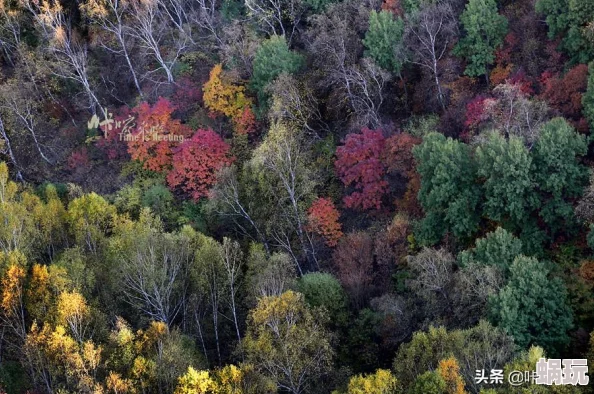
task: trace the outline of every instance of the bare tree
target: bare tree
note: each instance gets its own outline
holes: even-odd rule
[[[255,151],[249,168],[261,175],[259,179],[266,178],[265,185],[277,206],[277,212],[269,221],[269,228],[272,236],[282,248],[286,250],[294,259],[300,274],[304,274],[293,246],[293,235],[296,235],[299,248],[303,257],[310,263],[318,264],[314,247],[307,234],[305,223],[304,200],[310,196],[317,181],[316,173],[310,165],[307,153],[307,144],[299,131],[278,123],[272,125],[266,139]]]
[[[412,54],[411,63],[418,65],[430,74],[434,80],[437,93],[437,98],[440,105],[445,111],[445,100],[439,77],[440,77],[439,62],[447,52],[448,48],[455,40],[458,34],[457,23],[456,17],[449,2],[445,1],[439,1],[435,3],[426,3],[416,12],[409,16],[406,22],[404,41],[408,49]]]
[[[185,288],[183,284],[184,274],[191,261],[191,253],[188,240],[183,236],[162,233],[154,228],[148,231],[143,230],[131,232],[130,237],[136,236],[130,244],[130,249],[120,254],[122,282],[122,290],[128,302],[141,311],[152,320],[162,321],[170,326],[180,311],[184,300]],[[141,222],[140,227],[147,224]]]
[[[131,5],[129,2],[121,0],[90,0],[86,3],[81,4],[81,8],[103,32],[109,33],[115,41],[115,45],[113,45],[113,40],[100,38],[100,45],[107,51],[125,59],[127,65],[136,88],[142,98],[142,92],[136,70],[132,63],[132,57],[130,51],[130,32],[126,17],[130,14]]]
[[[46,130],[51,127],[44,121],[44,115],[39,112],[42,108],[41,103],[35,100],[34,101],[35,93],[31,87],[32,83],[22,82],[19,84],[16,80],[10,80],[0,87],[0,107],[5,108],[13,119],[13,126],[22,128],[30,135],[34,145],[41,158],[49,164],[53,164],[54,160],[50,158],[45,151],[46,149],[41,142],[39,136],[39,130]]]
[[[384,89],[391,76],[379,67],[369,58],[359,59],[363,49],[362,43],[355,28],[356,23],[352,20],[357,14],[357,8],[348,3],[341,7],[335,6],[325,15],[317,15],[311,19],[312,26],[307,34],[310,53],[314,54],[314,65],[321,70],[318,84],[321,89],[329,89],[335,113],[343,115],[345,109],[355,115],[357,126],[363,126],[371,125],[374,127],[380,124],[380,109],[384,100]]]
[[[52,6],[49,2],[44,1],[35,18],[43,33],[45,38],[48,42],[48,50],[54,57],[56,61],[51,69],[53,74],[61,78],[72,80],[82,87],[89,103],[89,108],[95,115],[97,107],[101,110],[104,117],[107,118],[107,114],[105,109],[101,107],[98,97],[96,96],[94,87],[91,82],[88,71],[88,58],[87,45],[77,35],[72,28],[64,13],[62,6],[58,2]]]
[[[16,179],[23,182],[23,177],[21,171],[21,169],[16,159],[16,157],[13,151],[11,140],[4,126],[4,123],[0,114],[0,153],[4,154],[8,156],[13,167],[16,171]]]
[[[161,70],[165,72],[167,83],[174,83],[173,69],[179,58],[188,48],[190,44],[188,34],[180,32],[169,27],[168,19],[160,8],[157,0],[134,0],[131,4],[131,9],[133,17],[130,26],[130,34],[138,40],[141,47],[147,55],[154,59],[159,66],[157,69],[149,71],[146,76],[148,79],[153,74]],[[170,48],[165,52],[164,47]]]
[[[255,232],[257,240],[263,243],[268,253],[269,249],[268,242],[260,226],[252,216],[252,209],[253,201],[248,198],[243,198],[240,184],[237,177],[237,168],[233,165],[228,167],[224,167],[217,173],[217,183],[210,192],[209,199],[210,207],[218,214],[224,217],[230,217],[241,233],[252,238],[252,232],[241,222],[245,221],[250,228]]]
[[[238,343],[241,346],[241,338],[236,301],[239,279],[242,273],[243,257],[239,243],[236,241],[232,241],[228,238],[225,237],[221,248],[223,265],[227,274],[229,290],[229,302],[237,337]]]
[[[306,7],[302,0],[245,0],[245,5],[248,11],[249,16],[256,20],[257,26],[262,27],[267,34],[272,35],[284,36],[290,46],[300,22],[306,11]]]

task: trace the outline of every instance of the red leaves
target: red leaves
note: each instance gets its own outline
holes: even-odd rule
[[[386,172],[395,173],[406,178],[412,178],[414,174],[414,160],[411,149],[421,140],[406,133],[398,133],[386,140],[381,131],[365,128],[359,133],[348,134],[343,145],[337,148],[335,166],[338,175],[345,186],[355,189],[350,195],[345,196],[344,201],[346,207],[365,210],[372,208],[377,209],[381,207],[382,199],[388,191],[388,183],[385,178]]]
[[[466,114],[466,118],[464,124],[467,130],[470,130],[475,128],[482,122],[487,119],[488,115],[485,112],[485,102],[488,98],[484,96],[478,96],[473,99],[467,104]]]
[[[175,149],[172,162],[172,169],[167,176],[167,181],[170,187],[174,188],[179,187],[184,191],[190,194],[194,200],[198,200],[207,195],[208,191],[216,182],[216,173],[221,167],[231,164],[232,159],[228,157],[229,147],[220,136],[210,130],[198,130],[190,139],[183,142],[180,146]]]
[[[562,77],[547,77],[551,74],[543,74],[542,79],[544,83],[544,91],[542,95],[544,99],[548,102],[550,106],[560,111],[566,117],[577,122],[582,117],[581,113],[582,107],[582,94],[586,91],[587,87],[588,67],[584,64],[579,64],[571,69]]]
[[[345,207],[359,209],[380,208],[382,198],[387,190],[388,183],[383,179],[385,174],[385,167],[381,160],[383,146],[385,139],[381,131],[376,131],[365,128],[359,133],[352,133],[347,136],[343,146],[338,147],[336,151],[337,159],[334,164],[338,175],[345,186],[352,186],[356,190],[344,198]]]
[[[141,161],[145,169],[157,172],[165,172],[171,167],[172,163],[173,149],[182,141],[190,136],[190,130],[177,119],[172,119],[171,116],[175,109],[168,99],[161,98],[152,106],[144,101],[132,110],[137,114],[136,121],[136,126],[132,133],[132,138],[128,142],[128,151],[133,159]]]
[[[317,198],[312,204],[308,211],[308,226],[309,230],[322,236],[324,239],[327,246],[332,247],[336,246],[339,240],[343,235],[339,218],[340,215],[334,204],[330,199],[324,198]]]

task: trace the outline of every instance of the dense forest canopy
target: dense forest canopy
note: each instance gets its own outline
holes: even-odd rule
[[[532,380],[515,387],[507,379],[513,371],[535,371],[539,358],[594,359],[594,185],[592,139],[594,128],[594,0],[1,0],[0,15],[0,393],[241,394],[402,394],[593,393],[592,385],[539,385]],[[501,370],[502,382],[476,380],[477,371]]]

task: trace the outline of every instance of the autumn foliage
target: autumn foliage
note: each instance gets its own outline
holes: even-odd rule
[[[552,76],[546,72],[541,79],[544,84],[544,91],[542,95],[549,105],[562,113],[565,117],[570,119],[578,129],[587,130],[587,126],[585,121],[582,116],[582,96],[587,88],[588,66],[584,64],[579,64],[572,68],[563,76]]]
[[[345,186],[352,188],[353,192],[344,198],[345,207],[365,210],[371,208],[380,209],[382,198],[387,191],[388,184],[384,179],[386,169],[381,159],[385,138],[381,130],[373,130],[365,128],[359,133],[352,133],[347,136],[343,145],[337,148],[335,166],[338,175]]]
[[[343,235],[339,218],[340,215],[333,202],[327,198],[317,198],[312,204],[308,211],[308,222],[309,230],[320,235],[324,238],[326,245],[332,247],[336,246],[338,241]]]
[[[221,64],[216,64],[210,72],[210,78],[204,85],[204,102],[207,108],[215,114],[222,114],[230,118],[233,122],[235,130],[242,135],[253,131],[255,127],[255,118],[250,107],[252,103],[250,99],[245,94],[245,87],[234,83],[224,74]]]
[[[190,139],[185,141],[174,150],[172,164],[172,169],[167,176],[167,181],[170,187],[175,188],[179,187],[185,192],[189,193],[195,201],[207,195],[209,188],[213,186],[216,181],[216,172],[225,165],[231,164],[233,160],[228,156],[230,147],[225,143],[221,137],[211,130],[198,130]]]
[[[135,121],[136,125],[131,134],[135,138],[131,138],[127,141],[128,147],[128,151],[133,159],[142,162],[145,169],[157,172],[165,172],[172,166],[173,151],[177,145],[179,145],[181,139],[185,139],[190,137],[191,133],[189,128],[181,123],[180,120],[172,118],[175,108],[170,101],[164,98],[159,98],[159,100],[152,106],[146,102],[140,104],[131,111],[137,115]]]

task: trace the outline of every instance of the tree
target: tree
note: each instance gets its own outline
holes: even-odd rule
[[[366,375],[357,375],[350,378],[346,394],[393,394],[397,392],[398,388],[398,381],[389,370],[382,369],[378,369],[375,373]]]
[[[411,391],[411,394],[445,394],[447,386],[444,380],[437,372],[433,371],[427,371],[417,377]]]
[[[484,213],[492,220],[513,226],[512,228],[521,228],[523,224],[531,214],[531,209],[537,205],[534,194],[534,185],[531,172],[532,159],[528,150],[520,139],[516,137],[511,137],[507,140],[499,134],[494,132],[488,135],[487,141],[476,149],[477,175],[484,180],[483,187],[485,196]]]
[[[419,200],[426,213],[426,217],[422,220],[419,237],[423,243],[434,244],[450,230],[454,236],[461,238],[469,237],[478,230],[479,218],[478,205],[482,198],[480,189],[476,183],[477,165],[468,146],[460,142],[436,133],[429,133],[421,144],[413,148],[413,153],[418,164],[417,170],[421,177],[421,187],[419,193]]]
[[[269,211],[265,214],[273,216],[267,218],[272,238],[293,258],[300,274],[304,274],[299,260],[304,258],[307,263],[317,265],[316,252],[309,232],[306,225],[306,214],[304,208],[313,198],[313,192],[318,182],[317,172],[310,161],[310,155],[307,149],[309,143],[305,139],[303,133],[286,125],[277,123],[272,125],[266,137],[259,147],[254,150],[252,159],[246,168],[257,176],[259,186],[267,197],[271,198]],[[276,211],[276,216],[271,214]]]
[[[339,218],[340,214],[331,200],[326,198],[317,198],[312,204],[308,211],[308,225],[309,231],[319,234],[324,239],[327,246],[334,247],[337,245],[338,241],[343,235]]]
[[[389,71],[399,74],[401,70],[403,61],[396,55],[397,46],[401,44],[404,31],[404,24],[402,18],[393,15],[391,12],[383,10],[379,12],[372,10],[369,17],[369,28],[363,41],[366,48],[365,55],[370,57],[381,67]]]
[[[338,279],[331,274],[321,272],[307,273],[297,281],[297,290],[303,294],[308,305],[313,308],[323,307],[328,313],[331,322],[336,326],[340,326],[347,322],[347,313],[348,301],[347,296]]]
[[[474,263],[487,266],[497,267],[507,274],[515,258],[522,253],[522,242],[509,232],[499,226],[495,231],[487,233],[485,237],[477,240],[474,248],[463,251],[458,256],[458,260],[461,266],[465,267]]]
[[[207,108],[216,113],[221,113],[230,118],[236,126],[240,123],[246,111],[250,111],[251,101],[245,94],[245,87],[234,83],[223,73],[222,64],[216,64],[211,71],[209,80],[203,85],[204,94],[203,99]]]
[[[456,48],[456,53],[466,58],[468,63],[466,67],[465,74],[472,77],[483,75],[488,78],[488,68],[495,60],[494,51],[503,43],[503,39],[507,32],[507,19],[498,13],[496,0],[470,0],[460,18],[465,34],[459,42]]]
[[[546,79],[544,91],[542,95],[549,105],[559,111],[564,117],[572,122],[578,129],[581,125],[582,115],[582,97],[587,88],[588,68],[587,64],[580,64],[568,70],[563,76],[553,77]]]
[[[249,316],[247,333],[244,342],[244,348],[249,361],[259,370],[276,382],[277,386],[281,389],[297,394],[308,392],[327,371],[331,364],[333,353],[330,342],[330,335],[324,327],[327,320],[325,316],[309,309],[306,305],[302,294],[288,291],[277,297],[265,297],[260,299],[256,308],[251,311]]]
[[[594,129],[594,62],[590,63],[588,68],[589,72],[588,71],[587,89],[585,93],[583,94],[582,99],[583,113],[585,117],[588,121],[591,130]]]
[[[72,200],[68,206],[68,215],[67,219],[74,236],[78,244],[94,254],[98,253],[99,244],[103,241],[108,230],[112,227],[116,217],[116,210],[114,206],[109,204],[104,198],[95,193],[91,193]]]
[[[393,369],[404,389],[413,387],[416,377],[427,371],[435,371],[438,367],[440,361],[453,356],[458,360],[465,383],[476,392],[480,390],[475,381],[476,370],[484,369],[489,370],[495,365],[503,365],[511,359],[515,351],[514,341],[501,329],[493,326],[485,321],[480,321],[478,325],[465,330],[447,330],[443,327],[431,327],[426,331],[418,331],[414,333],[411,341],[399,347],[393,363]]]
[[[380,209],[382,197],[386,193],[388,184],[384,179],[385,167],[381,160],[382,151],[385,141],[382,131],[363,128],[360,133],[350,133],[345,139],[343,145],[337,148],[335,166],[338,175],[344,185],[352,187],[356,190],[344,198],[345,207],[366,210],[371,208]]]
[[[507,284],[491,302],[492,321],[504,329],[513,337],[518,346],[525,348],[532,344],[538,344],[554,354],[569,342],[567,331],[573,326],[572,312],[567,303],[567,291],[559,278],[548,278],[549,271],[544,264],[533,258],[522,256],[517,256],[510,268],[510,278]]]
[[[99,29],[110,34],[115,41],[101,36],[100,41],[100,45],[108,51],[124,58],[137,91],[141,98],[143,94],[140,86],[139,77],[135,67],[132,62],[132,46],[128,21],[126,17],[130,9],[131,3],[119,0],[88,0],[88,2],[82,3],[80,7],[84,14],[90,18],[93,24],[99,27]]]
[[[443,250],[437,250],[425,248],[415,256],[410,256],[408,263],[414,278],[410,282],[410,288],[424,300],[435,312],[433,313],[439,316],[449,308],[453,283],[453,267],[454,259],[452,255]]]
[[[466,394],[463,380],[459,373],[460,368],[458,362],[454,357],[449,357],[451,358],[444,359],[439,362],[437,370],[438,375],[443,379],[446,384],[446,388],[445,392],[448,394]]]
[[[286,38],[289,44],[291,43],[303,16],[306,10],[305,3],[300,0],[275,0],[271,1],[253,0],[247,0],[245,3],[249,16],[257,20],[258,26],[268,34],[272,38],[279,36]]]
[[[577,133],[563,118],[555,118],[544,125],[539,139],[534,146],[531,172],[537,185],[540,203],[540,217],[547,224],[552,236],[562,229],[571,229],[574,222],[573,209],[570,201],[581,196],[588,181],[588,170],[579,160],[587,153],[587,144],[585,136]]]
[[[268,98],[266,87],[277,77],[283,73],[293,74],[299,71],[303,64],[303,60],[302,56],[290,50],[284,36],[274,35],[262,43],[255,55],[253,62],[253,73],[250,84],[251,88],[257,93],[261,109],[267,109]]]
[[[196,201],[208,195],[208,191],[216,182],[216,174],[222,167],[230,165],[234,159],[229,157],[229,152],[230,148],[223,140],[220,136],[211,130],[198,130],[189,140],[185,140],[173,151],[172,164],[172,168],[167,177],[167,182],[171,188],[179,187],[190,195]]]
[[[122,221],[114,230],[116,236],[110,239],[110,253],[118,263],[117,269],[121,279],[121,290],[127,302],[145,316],[152,320],[171,325],[181,310],[185,297],[185,286],[183,282],[192,257],[189,239],[183,234],[168,234],[163,232],[162,225],[159,218],[152,216],[149,210],[145,208],[141,213],[138,223],[127,220]]]
[[[424,2],[420,9],[410,15],[407,19],[404,41],[408,50],[412,53],[412,63],[420,66],[426,72],[428,72],[434,81],[438,101],[443,111],[445,111],[445,99],[440,79],[441,70],[439,68],[439,63],[446,54],[448,49],[453,41],[457,38],[458,32],[455,14],[449,2],[443,1],[439,1],[434,3],[428,2]]]
[[[366,303],[372,294],[374,279],[373,242],[369,234],[362,232],[350,233],[343,237],[334,251],[332,258],[337,277],[349,295],[356,309],[361,309]]]
[[[171,117],[175,109],[171,102],[161,96],[153,106],[146,102],[142,102],[131,111],[137,114],[135,127],[127,138],[128,151],[132,159],[140,161],[145,169],[156,172],[165,172],[170,169],[173,161],[174,148],[186,139],[190,137],[190,130],[178,120]]]
[[[252,244],[250,248],[250,253],[248,259],[248,271],[247,275],[248,279],[249,294],[252,298],[255,306],[255,300],[264,297],[278,297],[286,291],[295,287],[295,281],[296,271],[295,266],[289,255],[281,253],[274,253],[268,257],[261,245],[256,244]]]

